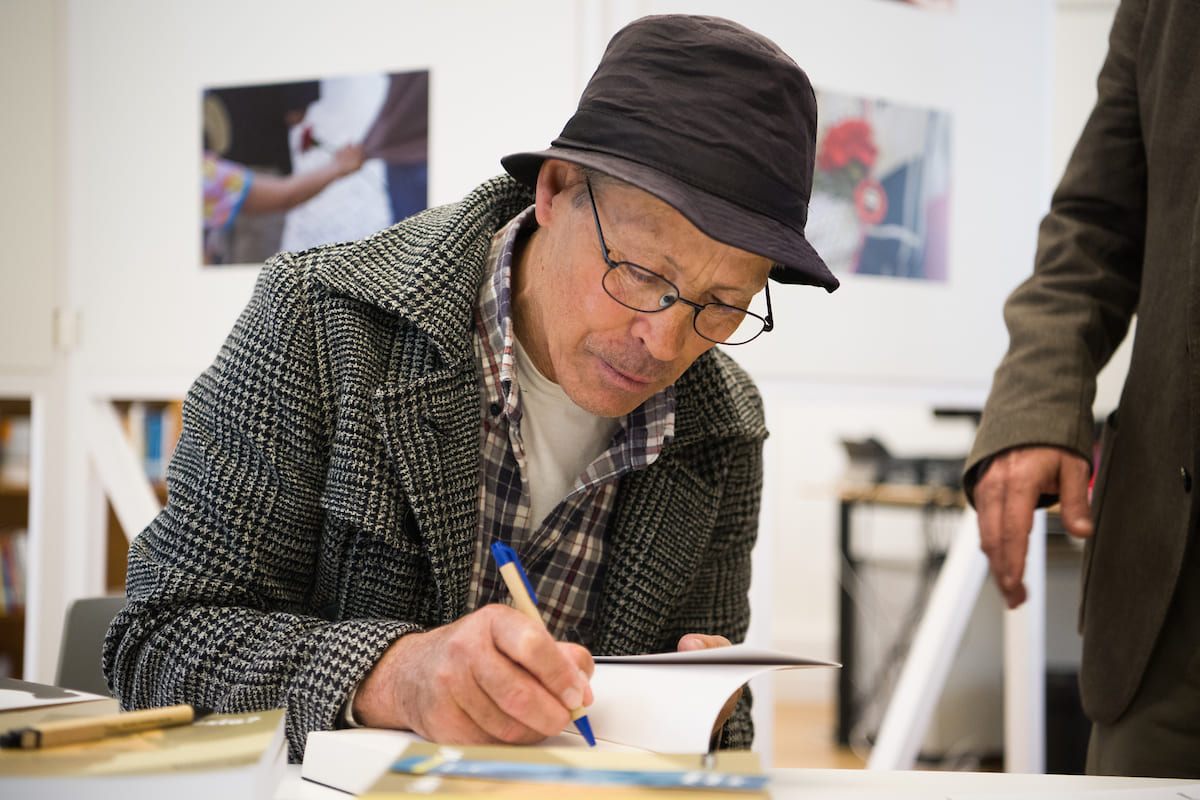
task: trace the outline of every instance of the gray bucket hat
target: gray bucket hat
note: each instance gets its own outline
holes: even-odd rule
[[[711,16],[660,15],[641,18],[624,27],[613,38],[581,97],[577,110],[547,150],[507,155],[500,162],[513,177],[532,188],[545,158],[561,159],[610,174],[665,201],[712,239],[776,261],[770,277],[782,283],[815,285],[832,292],[840,283],[804,236],[813,176],[817,114],[815,94],[804,71],[772,41],[732,21]]]

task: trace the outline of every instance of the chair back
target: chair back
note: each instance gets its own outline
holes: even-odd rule
[[[104,639],[109,626],[115,616],[125,605],[125,595],[108,595],[80,598],[73,601],[66,612],[55,682],[57,686],[107,696],[111,696],[101,669],[101,652]]]

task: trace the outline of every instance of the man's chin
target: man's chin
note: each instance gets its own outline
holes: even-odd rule
[[[633,395],[622,392],[606,392],[589,391],[567,394],[575,404],[586,411],[599,417],[614,418],[624,417],[644,403],[650,395]]]

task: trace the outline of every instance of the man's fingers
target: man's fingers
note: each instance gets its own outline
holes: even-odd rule
[[[532,743],[561,732],[570,724],[570,710],[593,701],[588,679],[594,667],[590,652],[577,645],[557,643],[540,623],[507,606],[489,605],[445,626],[428,631],[411,633],[396,641],[364,681],[356,697],[354,711],[360,720],[376,726],[411,729],[431,741],[460,744],[479,743]]]
[[[1006,493],[1000,523],[1000,543],[997,561],[992,562],[1000,583],[1000,587],[1010,607],[1014,607],[1025,599],[1023,578],[1033,514],[1039,492],[1035,486],[1027,485]]]
[[[582,703],[585,707],[592,705],[594,699],[590,684],[590,678],[594,674],[595,664],[591,653],[584,646],[572,643],[558,642],[557,646],[566,659],[576,667],[579,674],[579,678],[582,682],[584,695]],[[572,711],[577,706],[570,706]]]
[[[560,732],[569,722],[569,715],[553,697],[528,672],[501,656],[496,659],[492,667],[482,674],[475,674],[470,689],[463,692],[460,700],[464,709],[478,727],[496,741],[518,744],[532,743]]]
[[[569,711],[590,703],[592,698],[589,680],[591,666],[591,657],[584,648],[574,645],[557,643],[543,626],[506,607],[500,606],[492,618],[492,639],[500,653],[525,670],[560,704]]]
[[[731,642],[725,636],[706,634],[690,633],[682,636],[677,643],[677,651],[683,652],[731,646]]]
[[[986,493],[976,495],[982,549],[988,557],[990,568],[1002,592],[1011,600],[1011,595],[1021,584],[1029,532],[1037,496],[1036,490],[1017,487],[1007,482],[988,489]]]
[[[1037,462],[1027,451],[1014,450],[997,457],[980,480],[975,491],[981,546],[988,558],[991,572],[1009,608],[1014,608],[1025,600],[1026,593],[1022,580],[1033,513],[1040,495],[1044,490],[1044,474],[1037,468]]]
[[[1090,466],[1084,459],[1076,457],[1066,457],[1060,475],[1059,495],[1060,499],[1062,521],[1067,531],[1074,536],[1083,538],[1091,535],[1093,531],[1088,492],[1088,486],[1090,478]]]
[[[1090,466],[1086,460],[1071,452],[1055,447],[1014,448],[997,456],[980,479],[975,490],[975,503],[978,515],[982,548],[988,557],[991,569],[1010,609],[1020,605],[1026,598],[1026,590],[1022,581],[1034,511],[1041,495],[1059,495],[1064,523],[1071,533],[1077,536],[1091,535],[1091,526],[1087,492]]]

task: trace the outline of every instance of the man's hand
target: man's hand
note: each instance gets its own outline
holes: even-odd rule
[[[364,725],[412,730],[431,742],[451,744],[533,743],[563,731],[570,723],[570,709],[593,702],[589,679],[594,667],[590,653],[580,645],[556,642],[541,625],[508,606],[493,603],[446,626],[401,637],[387,651],[359,687],[353,706],[354,717]]]
[[[982,549],[988,557],[992,574],[1010,609],[1019,606],[1027,598],[1023,575],[1033,514],[1040,496],[1046,494],[1059,496],[1064,527],[1072,535],[1083,538],[1092,534],[1088,493],[1090,464],[1080,456],[1057,447],[1031,446],[1011,449],[996,456],[977,483],[974,492]]]
[[[677,651],[682,652],[730,646],[731,642],[725,637],[717,635],[709,635],[692,633],[683,635],[678,642]],[[732,714],[742,693],[742,689],[740,687],[725,703],[714,725],[710,738],[715,737]]]

